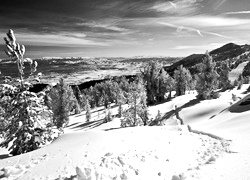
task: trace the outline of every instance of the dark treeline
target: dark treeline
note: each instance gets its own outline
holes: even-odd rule
[[[76,85],[70,85],[73,89],[77,86],[78,86],[80,90],[87,89],[91,87],[92,86],[94,86],[99,83],[104,82],[110,79],[99,79],[97,80],[93,80],[81,83],[82,84]],[[29,91],[37,93],[40,92],[50,84],[46,84],[36,83],[38,84],[34,84],[29,90]],[[127,76],[113,77],[111,78],[115,80],[115,81],[119,81],[120,78],[125,77],[130,82],[134,81],[134,80],[136,77],[136,75],[125,75]]]

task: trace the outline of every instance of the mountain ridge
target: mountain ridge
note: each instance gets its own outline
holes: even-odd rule
[[[250,56],[250,45],[238,45],[234,43],[228,43],[220,47],[209,52],[209,53],[213,58],[214,62],[219,62],[228,60],[232,62],[230,63],[237,63],[237,61],[243,61],[249,58]],[[205,56],[205,54],[192,54],[176,62],[169,66],[165,67],[165,70],[171,75],[173,75],[174,71],[181,65],[186,68],[190,69],[191,71],[192,72],[190,73],[195,72],[194,67],[197,64],[201,63],[203,59]]]

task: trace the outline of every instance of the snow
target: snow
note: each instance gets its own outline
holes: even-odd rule
[[[249,85],[243,85],[241,90],[232,89],[231,91],[221,92],[221,96],[217,99],[200,101],[196,99],[196,93],[192,92],[175,98],[170,101],[149,108],[150,118],[154,118],[157,114],[158,110],[162,113],[165,126],[150,126],[142,127],[120,128],[120,118],[114,118],[111,122],[103,123],[104,113],[103,107],[92,110],[92,122],[86,122],[85,113],[78,115],[71,116],[69,125],[65,130],[65,134],[61,136],[51,144],[38,150],[28,153],[13,157],[7,157],[7,152],[4,148],[0,150],[0,178],[11,179],[102,179],[143,179],[178,179],[250,179],[250,145],[249,141],[250,135],[250,123],[249,119],[250,111],[250,105],[239,105],[243,102],[247,102],[250,95],[244,93]],[[185,125],[180,125],[176,116],[177,109],[180,118],[182,119]],[[117,114],[117,107],[112,106],[112,114]],[[232,94],[234,94],[238,97],[237,101],[233,101]],[[188,131],[187,125],[190,125],[193,132]],[[223,138],[221,139],[211,138],[214,136]]]
[[[236,80],[237,80],[240,74],[242,74],[244,67],[247,65],[248,61],[244,62],[243,62],[238,65],[237,68],[236,68],[229,72],[229,79],[231,82],[232,83]]]

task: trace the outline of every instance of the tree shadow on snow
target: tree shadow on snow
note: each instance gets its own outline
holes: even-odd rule
[[[150,123],[149,126],[153,126],[162,124],[163,122],[167,122],[168,120],[170,121],[171,119],[170,118],[174,115],[179,116],[177,117],[181,120],[181,124],[183,124],[183,121],[179,115],[179,112],[185,108],[187,108],[195,105],[200,103],[203,100],[198,99],[195,99],[191,100],[187,103],[180,107],[176,107],[176,109],[174,109],[166,113],[162,116],[160,120],[155,120]]]
[[[229,109],[230,112],[233,113],[240,113],[245,112],[250,110],[250,98],[249,96],[245,98],[232,105]]]
[[[61,177],[54,179],[57,180],[62,180],[60,179],[67,180],[73,180],[77,179],[77,175],[72,175],[69,177],[63,178],[60,176]]]
[[[189,102],[178,108],[176,108],[180,110],[179,111],[185,108],[187,108],[195,105],[200,103],[202,100],[198,99],[192,99],[194,100],[190,100]]]
[[[5,159],[11,157],[13,157],[9,154],[1,154],[0,156],[0,160]]]
[[[104,131],[106,131],[117,130],[122,128],[124,127],[116,127],[118,128],[114,128],[104,129]]]
[[[69,129],[75,129],[79,130],[88,129],[86,128],[92,129],[101,125],[104,123],[104,120],[96,120],[98,121],[93,121],[80,124],[77,126],[72,127]]]

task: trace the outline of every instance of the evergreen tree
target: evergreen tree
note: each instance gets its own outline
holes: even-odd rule
[[[205,57],[203,60],[203,64],[202,62],[199,66],[199,73],[197,76],[196,91],[197,89],[198,94],[198,98],[203,99],[208,99],[212,98],[215,89],[216,90],[218,87],[218,80],[219,76],[216,71],[215,68],[215,64],[213,61],[212,57],[207,52]]]
[[[92,108],[96,107],[96,94],[95,94],[93,86],[92,86],[88,89],[88,93],[86,94],[88,94],[88,98],[87,98],[89,102],[90,107]]]
[[[156,95],[157,102],[161,102],[165,100],[165,95],[168,91],[170,94],[171,97],[171,92],[173,88],[173,80],[171,76],[169,76],[167,72],[166,72],[162,67],[161,72],[158,77],[158,82],[157,91],[158,91]]]
[[[86,104],[86,108],[85,106],[86,112],[86,120],[88,123],[91,119],[91,110],[90,105],[88,100],[87,98]]]
[[[118,107],[118,116],[119,118],[122,117],[123,108],[122,107],[125,102],[126,102],[126,97],[125,99],[124,92],[120,89],[119,89],[117,101]]]
[[[99,84],[97,84],[92,88],[92,92],[93,102],[94,106],[92,107],[96,106],[94,107],[99,107],[100,105],[101,94],[100,89],[100,85],[102,84],[97,83]]]
[[[160,120],[161,122],[162,115],[159,109],[158,111],[154,121],[158,122],[156,123],[159,124]]]
[[[219,87],[223,89],[221,90],[227,90],[230,86],[229,74],[230,70],[229,63],[227,60],[226,62],[222,62],[220,65],[219,70],[219,76],[220,74],[219,79]]]
[[[78,105],[76,106],[80,107],[75,109],[80,109],[80,111],[84,109],[84,101],[83,96],[79,88],[79,86],[75,86],[74,91],[74,93],[78,103]]]
[[[6,37],[4,38],[7,48],[6,53],[17,66],[18,71],[19,75],[19,79],[13,79],[10,77],[4,84],[0,84],[0,112],[1,127],[2,133],[4,140],[0,144],[1,147],[9,148],[11,155],[16,155],[28,152],[36,149],[44,145],[53,140],[51,136],[52,132],[51,128],[48,126],[52,120],[52,112],[47,109],[49,108],[45,106],[44,97],[45,93],[34,93],[29,91],[29,88],[32,87],[31,81],[39,81],[40,74],[35,75],[37,64],[38,63],[28,58],[24,59],[25,47],[17,43],[13,30],[9,30]],[[30,79],[24,80],[24,62],[28,62],[31,68]]]
[[[157,102],[157,93],[159,92],[158,89],[159,86],[158,81],[159,75],[162,68],[162,67],[158,62],[152,61],[146,66],[145,66],[143,71],[141,72],[143,77],[144,82],[146,82],[146,84],[147,100],[148,104],[153,104]]]
[[[61,78],[59,81],[59,83],[53,88],[51,90],[48,95],[50,99],[50,107],[52,110],[54,114],[53,117],[54,124],[59,128],[64,127],[68,123],[70,111],[76,106],[77,102],[72,89],[69,85],[67,85],[65,81]]]
[[[81,104],[82,110],[86,110],[87,98],[85,94],[86,93],[82,93],[81,98],[82,99]]]
[[[112,121],[112,117],[110,105],[109,104],[108,109],[105,109],[105,115],[104,122],[106,123]]]
[[[129,89],[130,85],[128,79],[127,79],[123,76],[120,80],[118,86],[119,84],[119,87],[121,91],[122,97],[125,99],[123,99],[125,104],[126,102],[127,104],[128,100]]]
[[[179,66],[177,70],[175,70],[174,74],[175,84],[176,94],[177,96],[184,95],[186,91],[186,90],[190,89],[190,86],[192,81],[192,77],[189,71],[190,70],[188,70],[181,65],[182,66]]]
[[[172,92],[175,86],[175,80],[170,76],[169,76],[168,80],[168,84],[167,82],[169,89],[169,94],[167,99],[171,99],[172,95]]]
[[[142,79],[139,79],[138,82],[132,82],[130,86],[130,91],[128,99],[128,103],[129,107],[127,110],[123,111],[123,119],[121,119],[121,127],[126,127],[143,125],[147,125],[148,123],[148,113],[147,109],[146,100],[147,99],[145,86]]]
[[[240,90],[242,87],[244,79],[242,74],[240,74],[238,78],[238,85],[237,89]]]

